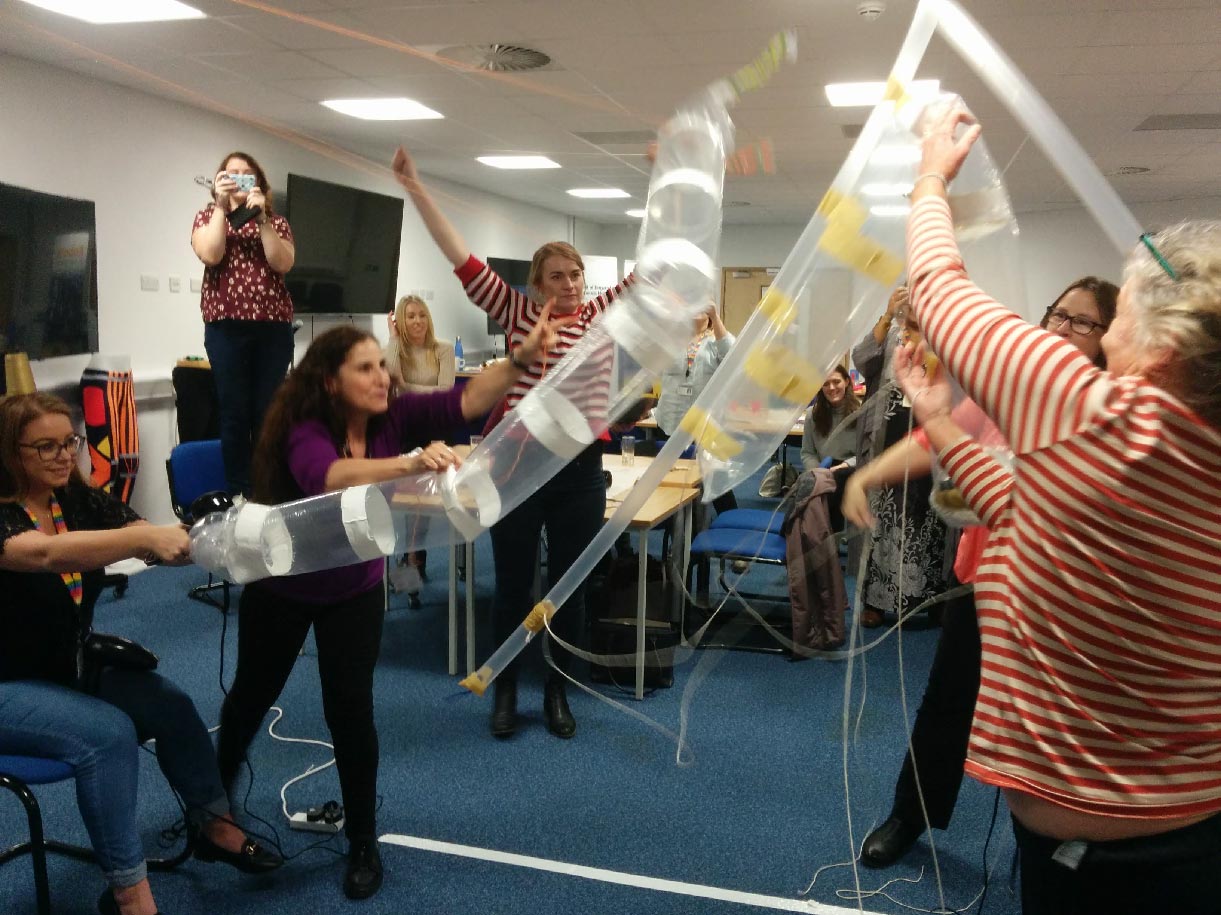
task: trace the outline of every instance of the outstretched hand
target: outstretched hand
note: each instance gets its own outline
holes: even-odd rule
[[[949,414],[952,408],[953,391],[946,374],[921,340],[913,346],[905,345],[898,348],[895,355],[894,368],[896,381],[911,403],[916,419],[923,424],[936,417]]]
[[[924,133],[920,175],[937,174],[943,176],[948,183],[956,177],[972,147],[983,130],[970,113],[959,107],[953,107]],[[970,125],[960,137],[955,137],[958,125]]]
[[[391,166],[395,178],[402,187],[409,192],[413,192],[419,188],[419,176],[413,159],[403,146],[399,146],[392,160]]]
[[[573,323],[579,319],[579,315],[575,313],[552,318],[551,312],[555,302],[554,297],[544,305],[537,322],[527,337],[518,347],[518,355],[521,361],[527,364],[532,364],[544,353],[552,351],[558,342],[560,329]]]

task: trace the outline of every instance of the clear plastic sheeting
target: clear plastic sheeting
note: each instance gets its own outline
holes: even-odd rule
[[[213,571],[245,582],[269,575],[298,574],[346,565],[395,551],[473,539],[530,496],[637,402],[658,374],[686,352],[695,319],[712,299],[720,277],[717,266],[723,184],[727,157],[734,143],[727,105],[738,97],[738,84],[764,79],[795,46],[792,34],[778,35],[753,65],[701,92],[662,126],[636,261],[635,280],[572,348],[497,426],[463,466],[444,475],[402,479],[271,507],[245,505],[197,527],[198,561]],[[393,536],[395,511],[408,515],[401,537]]]

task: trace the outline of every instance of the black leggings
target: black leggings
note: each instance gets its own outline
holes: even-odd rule
[[[602,527],[606,501],[606,485],[602,472],[601,444],[595,443],[562,468],[557,474],[491,529],[496,575],[493,628],[497,646],[514,632],[531,608],[531,597],[541,529],[546,528],[548,548],[548,578],[553,585],[570,568]],[[581,645],[584,628],[584,581],[552,619],[551,626],[558,637],[574,645]],[[558,666],[565,668],[567,652],[558,651],[552,654]],[[516,662],[500,675],[507,680],[515,676]]]
[[[375,836],[376,786],[379,748],[373,708],[373,672],[379,653],[384,617],[384,598],[381,586],[335,603],[313,604],[287,599],[255,583],[244,587],[239,606],[238,662],[233,685],[222,707],[217,756],[222,782],[231,791],[241,763],[266,714],[281,693],[311,626],[315,629],[324,714],[334,745],[336,762],[345,808],[347,836],[357,838]]]
[[[1067,843],[1032,832],[1014,819],[1013,826],[1020,857],[1022,915],[1150,915],[1157,912],[1178,915],[1216,915],[1218,909],[1217,870],[1221,860],[1221,814],[1198,823],[1152,836],[1106,842]],[[1053,858],[1059,849],[1059,858],[1080,859],[1074,870]]]

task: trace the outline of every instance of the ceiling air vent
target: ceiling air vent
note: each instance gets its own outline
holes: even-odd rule
[[[536,70],[548,67],[551,63],[551,58],[545,53],[532,49],[510,44],[493,43],[486,45],[465,45],[446,47],[437,52],[438,56],[483,70],[494,72],[522,72]]]
[[[1109,176],[1124,176],[1139,175],[1148,173],[1152,170],[1148,167],[1138,166],[1121,166],[1109,172]]]
[[[1221,130],[1221,114],[1205,114],[1184,114],[1154,115],[1147,118],[1133,129],[1140,131],[1161,130]]]
[[[600,148],[607,149],[621,147],[628,147],[631,151],[643,154],[648,143],[656,140],[656,132],[648,130],[612,130],[610,131],[594,131],[574,132],[573,135],[582,140]]]

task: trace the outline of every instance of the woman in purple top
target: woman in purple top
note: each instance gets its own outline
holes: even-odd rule
[[[556,330],[565,320],[545,317],[511,358],[486,369],[462,388],[430,393],[407,393],[389,401],[389,378],[380,346],[374,336],[347,325],[319,335],[277,392],[270,406],[252,467],[253,496],[258,503],[275,504],[352,486],[445,469],[459,460],[439,439],[463,431],[467,420],[487,414],[538,355],[554,345]],[[239,766],[268,709],[278,698],[311,626],[315,629],[324,713],[334,745],[350,847],[343,891],[350,899],[368,898],[382,885],[382,869],[376,846],[375,819],[378,742],[373,713],[373,671],[379,651],[384,611],[382,580],[384,559],[333,570],[254,582],[244,587],[239,606],[238,663],[233,685],[223,705],[217,757],[222,779],[231,797]],[[424,449],[417,454],[403,454],[418,446]]]

